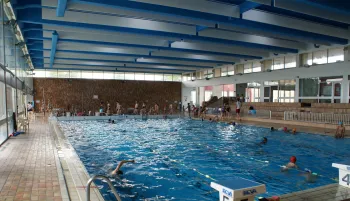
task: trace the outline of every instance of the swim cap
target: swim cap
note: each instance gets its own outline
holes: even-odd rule
[[[296,128],[292,128],[294,129],[291,131],[296,132]]]
[[[287,131],[287,127],[285,127],[284,126],[283,131]]]
[[[340,121],[339,124],[340,125],[342,125],[344,123]]]
[[[274,127],[271,127],[270,130],[274,130]]]
[[[291,156],[290,161],[290,162],[295,163],[296,163],[297,159],[295,156]]]

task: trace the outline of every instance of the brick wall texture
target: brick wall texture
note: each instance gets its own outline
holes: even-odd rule
[[[145,101],[148,107],[153,106],[157,102],[161,108],[166,104],[177,102],[181,101],[181,82],[165,82],[143,81],[130,81],[108,80],[69,79],[35,78],[34,81],[34,87],[35,93],[34,98],[36,105],[36,110],[41,110],[43,99],[44,96],[46,105],[50,104],[54,108],[61,108],[66,110],[75,108],[79,111],[85,110],[86,111],[98,111],[100,106],[100,102],[104,101],[104,108],[108,100],[111,105],[112,111],[114,112],[117,100],[124,108],[133,108],[136,100],[138,101],[141,108],[142,101]],[[94,95],[98,95],[98,100],[92,98]],[[40,100],[40,104],[35,101]]]

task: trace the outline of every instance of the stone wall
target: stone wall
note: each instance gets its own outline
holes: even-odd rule
[[[112,110],[114,113],[116,100],[125,108],[133,108],[136,100],[141,105],[144,100],[148,106],[152,105],[153,106],[156,101],[160,106],[161,109],[166,103],[172,103],[181,101],[181,82],[166,82],[144,81],[132,81],[108,80],[69,79],[45,78],[34,78],[34,88],[35,92],[34,99],[36,103],[36,110],[41,110],[43,98],[45,98],[46,105],[50,104],[54,108],[61,108],[67,110],[75,108],[79,111],[85,110],[86,111],[98,111],[101,101],[103,101],[105,106],[107,101],[110,101]],[[93,95],[97,95],[99,99],[93,99]],[[38,99],[41,103],[37,103]]]

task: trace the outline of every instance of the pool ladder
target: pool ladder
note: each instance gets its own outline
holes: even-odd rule
[[[100,175],[96,175],[94,176],[88,180],[87,185],[86,184],[87,188],[86,195],[87,201],[90,201],[90,187],[92,182],[97,179],[104,180],[107,182],[112,191],[112,192],[117,199],[117,201],[121,201],[121,199],[116,190],[111,182],[107,177]]]

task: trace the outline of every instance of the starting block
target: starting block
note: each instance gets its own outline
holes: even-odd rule
[[[348,165],[334,163],[333,162],[332,167],[338,168],[339,170],[339,185],[349,188],[350,188],[350,166]]]
[[[255,196],[259,194],[262,194],[266,192],[266,186],[263,184],[241,178],[232,178],[230,179],[213,182],[212,181],[210,186],[218,191],[219,191],[220,201],[254,201]]]

